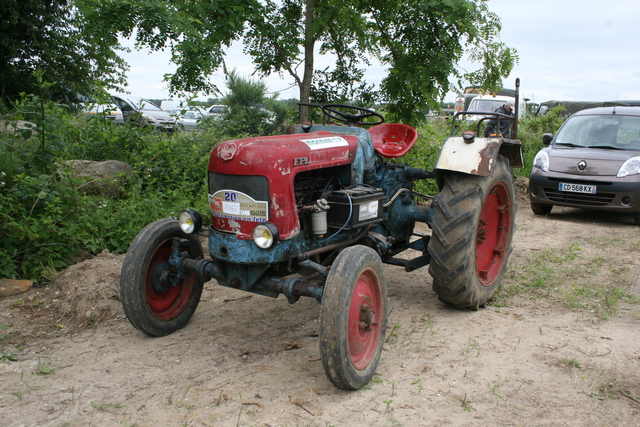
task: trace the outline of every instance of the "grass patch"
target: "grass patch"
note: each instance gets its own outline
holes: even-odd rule
[[[471,405],[469,400],[467,399],[467,395],[465,392],[465,394],[461,396],[457,396],[461,404],[461,406],[464,411],[471,412],[475,410]]]
[[[107,403],[91,402],[91,406],[96,409],[102,412],[116,413],[120,412],[118,411],[123,408],[122,404],[118,403],[119,402],[113,403]]]
[[[571,367],[578,369],[582,368],[581,364],[574,358],[563,358],[562,361],[565,364]]]
[[[67,366],[55,367],[50,367],[51,360],[49,356],[45,359],[38,358],[37,362],[37,366],[35,372],[38,375],[46,376],[66,367]]]
[[[605,320],[619,313],[621,303],[637,304],[640,299],[626,290],[631,284],[630,270],[622,254],[629,250],[626,242],[610,238],[593,238],[583,242],[572,242],[564,246],[536,251],[528,258],[512,260],[510,267],[503,279],[503,285],[494,298],[492,305],[499,307],[511,305],[516,296],[556,303],[575,311],[582,311],[597,320]]]
[[[0,362],[8,361],[9,362],[13,362],[18,361],[18,358],[10,352],[0,352]]]

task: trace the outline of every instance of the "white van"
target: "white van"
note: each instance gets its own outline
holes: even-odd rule
[[[504,105],[508,102],[515,103],[515,97],[496,95],[479,95],[472,99],[467,110],[471,112],[482,112],[493,113],[498,108]],[[526,112],[525,103],[523,99],[520,99],[518,109],[520,119]],[[473,118],[471,115],[469,118]]]

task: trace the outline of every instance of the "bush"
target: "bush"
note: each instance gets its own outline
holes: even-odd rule
[[[522,143],[524,167],[520,169],[516,169],[516,175],[528,177],[530,173],[533,160],[538,151],[543,148],[542,137],[544,133],[556,133],[559,128],[567,118],[560,114],[565,110],[564,106],[559,106],[549,111],[547,114],[541,116],[527,117],[520,122],[518,130],[518,137]]]
[[[0,198],[3,208],[0,212],[0,220],[4,226],[0,237],[0,245],[5,256],[0,257],[0,271],[3,277],[21,277],[39,280],[40,273],[47,268],[60,269],[70,264],[83,252],[95,253],[103,247],[99,237],[86,224],[93,224],[86,200],[77,193],[77,182],[66,172],[56,172],[49,174],[40,174],[30,175],[23,173],[11,177],[11,181],[3,184],[0,190]]]
[[[9,118],[10,125],[3,134],[3,142],[0,146],[0,202],[3,208],[0,212],[0,277],[27,278],[38,281],[42,280],[45,272],[61,269],[83,257],[106,250],[117,253],[125,252],[136,234],[147,224],[158,219],[176,216],[183,208],[192,207],[204,212],[208,212],[207,189],[207,161],[213,145],[224,139],[214,127],[195,133],[164,134],[153,130],[114,124],[97,115],[67,113],[56,104],[45,102],[43,98],[25,96],[23,102],[17,103]],[[101,161],[109,159],[125,161],[135,168],[117,197],[84,195],[78,189],[83,183],[62,165],[62,161],[75,159]],[[17,119],[29,119],[26,126]]]

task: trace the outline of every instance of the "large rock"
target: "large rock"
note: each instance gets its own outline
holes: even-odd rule
[[[0,298],[9,296],[25,292],[31,288],[34,282],[27,280],[17,280],[1,278],[0,281]]]
[[[125,162],[114,160],[110,160],[99,162],[84,160],[71,160],[64,163],[70,166],[76,176],[84,179],[87,182],[81,186],[80,190],[86,194],[97,194],[114,195],[118,193],[127,175],[133,171],[133,167]]]

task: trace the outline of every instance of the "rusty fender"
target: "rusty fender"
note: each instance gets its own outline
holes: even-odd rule
[[[438,161],[436,165],[436,169],[455,171],[474,175],[487,176],[491,175],[495,164],[499,155],[505,156],[509,161],[511,167],[523,167],[521,144],[519,140],[504,139],[499,137],[480,138],[475,137],[469,142],[468,138],[466,141],[460,136],[455,136],[447,139],[443,144]]]

